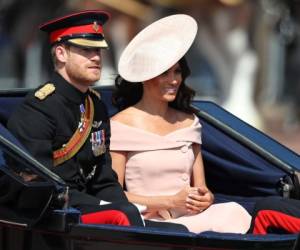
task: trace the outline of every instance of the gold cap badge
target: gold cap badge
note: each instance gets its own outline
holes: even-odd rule
[[[41,88],[35,92],[35,97],[36,97],[41,100],[45,99],[46,97],[55,91],[55,87],[54,84],[50,83],[45,84],[42,88]]]
[[[93,26],[93,30],[96,32],[98,32],[99,28],[99,24],[95,21],[94,20]]]

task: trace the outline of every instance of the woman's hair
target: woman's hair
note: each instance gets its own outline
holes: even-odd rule
[[[139,82],[137,83],[128,82],[119,75],[115,79],[115,88],[112,95],[112,104],[119,109],[119,111],[136,104],[142,97],[143,93],[143,84]],[[182,76],[182,82],[178,90],[175,100],[171,102],[169,102],[169,106],[175,109],[188,113],[193,113],[197,110],[191,106],[192,99],[195,95],[195,91],[190,88],[185,84],[185,80],[191,73],[188,65],[186,60],[183,56],[179,61],[179,64],[181,68]]]

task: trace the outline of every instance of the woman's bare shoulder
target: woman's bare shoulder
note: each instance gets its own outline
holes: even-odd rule
[[[180,122],[189,123],[193,122],[195,118],[195,116],[192,112],[192,114],[183,112],[181,111],[176,110],[173,112],[176,112],[176,116],[177,118]]]
[[[135,108],[133,107],[129,107],[117,113],[113,116],[112,115],[111,120],[119,122],[126,124],[131,124],[134,116],[135,116],[136,112]]]

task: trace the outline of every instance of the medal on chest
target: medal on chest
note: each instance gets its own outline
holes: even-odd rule
[[[84,129],[86,125],[85,123],[86,123],[84,118],[85,114],[85,108],[83,104],[81,104],[80,107],[81,116],[78,126],[80,134]]]
[[[106,152],[105,139],[105,133],[104,129],[103,129],[91,133],[91,136],[90,141],[92,145],[92,150],[95,157],[96,155],[96,157]]]

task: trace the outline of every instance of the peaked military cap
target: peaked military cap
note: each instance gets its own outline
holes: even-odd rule
[[[39,29],[48,33],[51,46],[59,42],[67,42],[76,45],[84,47],[107,48],[108,46],[104,38],[103,26],[110,17],[110,14],[104,11],[98,10],[88,10],[74,13],[58,18],[49,21],[40,25]]]

